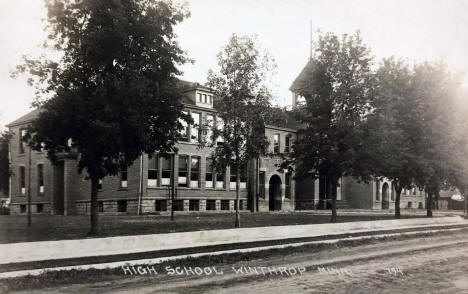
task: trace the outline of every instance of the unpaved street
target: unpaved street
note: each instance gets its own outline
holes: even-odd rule
[[[166,273],[150,276],[125,276],[112,282],[67,286],[51,289],[44,289],[40,291],[56,293],[174,293],[302,293],[468,293],[468,237],[461,233],[444,236],[437,236],[399,241],[390,241],[374,244],[336,249],[312,253],[290,254],[278,257],[240,262],[234,265],[217,266],[217,271],[223,271],[222,275],[170,275]],[[263,273],[258,270],[252,274],[236,273],[233,268],[238,269],[243,266],[254,268],[266,268]],[[287,268],[305,269],[304,273],[284,272],[277,272],[282,267]]]

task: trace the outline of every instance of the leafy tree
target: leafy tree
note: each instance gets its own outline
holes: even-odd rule
[[[370,150],[374,151],[373,160],[373,170],[376,178],[386,178],[391,180],[396,193],[395,202],[395,217],[400,219],[400,196],[403,188],[412,189],[414,180],[420,171],[419,167],[420,155],[417,150],[422,126],[420,122],[418,104],[412,82],[412,71],[407,63],[392,57],[383,61],[376,73],[375,88],[374,110],[369,119],[369,124],[372,130],[373,146]]]
[[[12,137],[12,133],[8,131],[0,132],[0,192],[3,192],[3,194],[8,195],[9,193],[9,179],[11,171],[10,167],[9,158],[9,143]]]
[[[320,36],[315,51],[315,57],[306,78],[301,82],[299,95],[305,98],[305,104],[302,109],[302,125],[298,131],[298,140],[294,146],[290,162],[296,165],[296,177],[301,178],[308,177],[325,179],[331,187],[337,187],[339,179],[344,176],[353,176],[366,182],[370,179],[371,171],[368,164],[369,152],[366,142],[370,132],[366,126],[366,120],[371,107],[372,97],[372,77],[371,67],[372,59],[368,49],[363,43],[358,31],[355,35],[344,35],[340,38],[332,33],[328,33]],[[332,199],[332,213],[331,222],[336,222],[336,193],[330,191],[332,195],[327,195],[327,199]]]
[[[187,61],[185,54],[179,47],[172,27],[189,15],[185,10],[169,1],[123,0],[69,0],[47,0],[48,18],[48,46],[61,52],[61,59],[57,62],[40,59],[28,59],[17,69],[33,75],[31,82],[36,84],[40,94],[52,97],[36,101],[43,111],[29,128],[30,144],[38,150],[42,142],[50,159],[55,163],[63,152],[77,151],[80,172],[85,169],[91,182],[91,234],[98,234],[98,204],[97,197],[99,180],[108,175],[115,175],[142,154],[158,151],[164,153],[173,151],[182,125],[178,122],[180,118],[190,120],[182,111],[176,76],[180,74],[177,66]],[[68,145],[69,138],[73,144]]]
[[[432,216],[433,199],[438,200],[440,190],[455,186],[456,182],[454,175],[460,175],[464,173],[463,160],[459,155],[462,146],[456,138],[454,131],[455,126],[454,115],[456,112],[456,101],[459,96],[459,82],[455,76],[449,72],[444,64],[438,63],[434,64],[426,63],[415,65],[414,72],[413,83],[416,90],[414,94],[418,102],[418,116],[422,126],[418,135],[420,136],[420,143],[417,147],[418,149],[420,170],[418,176],[415,180],[418,186],[424,188],[428,194],[427,203],[427,216]]]
[[[268,141],[264,134],[265,126],[265,117],[270,105],[270,92],[267,86],[269,74],[274,67],[272,59],[258,50],[254,38],[248,36],[240,37],[234,34],[230,39],[228,44],[217,56],[219,71],[215,73],[211,69],[208,74],[208,85],[213,89],[217,99],[214,106],[218,110],[218,115],[223,122],[223,129],[213,128],[213,138],[220,136],[224,144],[217,144],[213,154],[215,169],[224,170],[227,166],[231,166],[231,173],[235,173],[237,179],[236,192],[236,217],[235,226],[240,228],[239,201],[239,195],[241,167],[246,165],[249,160],[258,158],[267,151]]]

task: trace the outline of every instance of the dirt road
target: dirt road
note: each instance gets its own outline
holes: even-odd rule
[[[217,266],[211,270],[192,268],[168,269],[155,275],[122,275],[122,278],[112,282],[74,285],[57,288],[49,288],[36,292],[61,293],[254,293],[384,293],[468,293],[468,236],[460,233],[447,236],[437,236],[399,241],[390,241],[362,246],[341,248],[313,253],[294,253],[294,249],[287,255],[267,259],[243,261],[232,265]],[[203,273],[199,275],[201,269]]]

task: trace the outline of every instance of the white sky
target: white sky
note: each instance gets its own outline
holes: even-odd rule
[[[468,68],[468,0],[384,0],[366,0],[362,1],[338,0],[194,0],[189,2],[191,17],[177,27],[180,45],[196,63],[182,67],[184,79],[204,83],[208,69],[215,67],[215,56],[227,42],[231,34],[256,34],[262,48],[268,50],[275,59],[278,66],[273,89],[278,104],[285,106],[291,103],[288,88],[307,61],[309,53],[310,19],[313,20],[314,30],[319,29],[323,32],[331,31],[337,34],[351,33],[359,29],[366,44],[370,46],[376,60],[393,55],[413,61],[434,61],[443,59],[455,71],[463,71]],[[45,38],[41,19],[45,17],[45,9],[42,0],[0,0],[0,128],[29,111],[34,95],[34,89],[28,87],[23,77],[13,81],[10,77],[10,72],[20,61],[23,54],[39,55],[41,51],[40,45]],[[467,77],[464,85],[468,85]]]

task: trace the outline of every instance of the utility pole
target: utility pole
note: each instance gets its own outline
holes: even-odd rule
[[[28,204],[27,211],[28,209],[27,218],[27,226],[30,227],[32,222],[31,219],[31,177],[31,160],[32,162],[31,157],[32,153],[31,152],[31,147],[29,146],[28,145],[29,149],[28,170]]]

